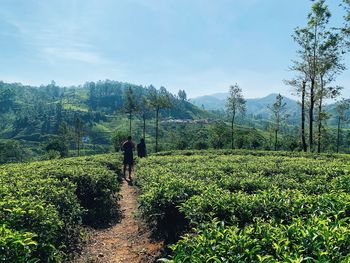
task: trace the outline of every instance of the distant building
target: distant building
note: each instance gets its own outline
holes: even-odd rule
[[[211,119],[198,119],[194,120],[190,119],[169,119],[161,121],[161,123],[176,124],[213,124],[217,123],[217,120]]]

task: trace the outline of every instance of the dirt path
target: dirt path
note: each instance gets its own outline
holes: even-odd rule
[[[138,209],[137,198],[137,190],[134,186],[130,186],[126,181],[123,181],[120,193],[122,196],[120,201],[120,205],[122,216],[121,221],[115,225],[109,228],[101,230],[95,230],[92,235],[89,243],[79,259],[74,262],[79,263],[87,262],[91,263],[95,262],[98,263],[140,263],[138,262],[147,263],[153,262],[158,258],[162,246],[162,242],[151,242],[150,238],[150,234],[145,224],[134,216]]]

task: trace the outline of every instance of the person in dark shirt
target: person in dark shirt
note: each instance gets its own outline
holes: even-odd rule
[[[126,171],[128,165],[129,174],[129,178],[130,182],[132,180],[131,175],[132,170],[134,162],[133,155],[133,150],[135,149],[135,145],[132,141],[132,137],[130,136],[129,136],[127,141],[124,142],[122,146],[122,149],[124,153],[124,158],[123,163],[124,165],[123,174],[126,179]]]
[[[140,142],[141,143],[137,144],[137,149],[138,157],[142,158],[146,157],[147,153],[146,151],[146,147],[144,138],[141,138]]]

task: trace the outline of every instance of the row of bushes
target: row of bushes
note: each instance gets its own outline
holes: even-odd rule
[[[281,152],[223,151],[219,153],[211,151],[172,152],[159,154],[140,161],[137,173],[137,183],[141,189],[140,201],[141,213],[157,234],[161,234],[171,242],[176,242],[183,233],[189,233],[173,246],[172,262],[280,262],[290,258],[290,262],[296,262],[329,259],[330,262],[342,262],[350,251],[347,240],[342,240],[342,235],[346,239],[350,230],[347,226],[350,216],[350,163],[347,157],[342,155],[335,156],[323,155],[318,156]],[[283,248],[275,247],[274,242],[278,245],[282,242]],[[312,243],[313,239],[320,242],[316,245]],[[294,229],[292,234],[290,229]]]
[[[176,150],[164,151],[151,154],[154,156],[192,156],[194,155],[199,156],[215,156],[230,155],[228,156],[236,155],[243,156],[247,155],[254,156],[266,156],[287,157],[303,157],[311,159],[336,159],[349,160],[349,155],[345,154],[325,153],[321,154],[297,151],[293,152],[289,151],[279,151],[259,150],[237,149],[208,149],[206,150]]]
[[[350,262],[349,248],[350,244],[350,238],[349,217],[345,220],[331,221],[326,218],[314,217],[306,219],[296,218],[288,225],[273,220],[265,221],[257,221],[243,228],[239,228],[235,226],[225,226],[224,222],[213,221],[202,225],[193,231],[197,234],[187,234],[176,244],[172,248],[174,252],[174,256],[172,260],[167,260],[167,262],[189,262],[193,263],[212,262],[263,262],[267,263],[278,262]]]
[[[120,155],[97,155],[99,156],[72,158],[58,160],[20,164],[12,164],[0,166],[0,262],[58,262],[69,257],[81,242],[84,224],[97,227],[107,224],[117,216],[117,205],[119,184],[117,178],[116,171],[118,171],[116,164],[120,162]]]

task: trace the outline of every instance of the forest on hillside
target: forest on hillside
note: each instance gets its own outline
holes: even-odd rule
[[[25,86],[17,83],[11,84],[0,82],[1,119],[0,124],[0,163],[38,159],[50,159],[60,157],[84,155],[117,151],[121,142],[130,134],[137,140],[142,137],[146,138],[149,152],[161,150],[188,149],[229,148],[262,149],[266,150],[273,149],[297,151],[302,149],[300,137],[300,109],[301,105],[277,94],[271,95],[266,103],[257,102],[253,103],[243,98],[242,90],[237,84],[229,88],[229,96],[225,101],[225,111],[208,111],[190,103],[183,89],[176,95],[172,94],[164,88],[157,89],[152,86],[145,87],[114,81],[107,80],[98,82],[89,82],[77,87],[59,87],[53,82],[49,85],[38,87]],[[350,144],[350,132],[347,127],[347,118],[349,111],[346,100],[342,102],[325,107],[322,123],[322,151],[336,151],[338,142],[341,150],[347,152]],[[163,97],[164,101],[157,106],[156,98],[151,97],[157,93],[159,98]],[[247,107],[260,109],[254,114],[247,114]],[[340,116],[343,128],[338,130],[337,124]],[[159,141],[156,149],[156,136]],[[236,112],[233,121],[232,112]],[[267,114],[261,115],[263,109]],[[157,110],[160,106],[157,119]]]
[[[54,82],[46,86],[34,87],[22,85],[18,83],[11,84],[0,82],[0,142],[7,147],[1,147],[2,153],[0,160],[4,162],[8,159],[22,160],[29,156],[38,156],[48,153],[52,150],[63,156],[68,156],[68,150],[75,151],[69,155],[75,155],[78,150],[87,154],[110,151],[113,137],[123,136],[129,133],[129,119],[133,122],[140,122],[143,118],[147,124],[150,119],[154,119],[157,106],[155,100],[151,106],[150,94],[158,94],[154,100],[159,97],[166,97],[166,105],[161,106],[159,112],[163,119],[179,119],[184,120],[203,119],[210,120],[214,115],[198,108],[187,102],[185,92],[182,96],[176,96],[170,93],[163,87],[158,90],[152,86],[146,87],[106,80],[97,82],[87,82],[83,86],[66,88],[57,86]],[[132,126],[132,134],[136,137],[146,136],[141,129],[141,125],[138,123]],[[150,126],[147,130],[147,136],[152,140],[154,136],[154,130]]]
[[[23,161],[37,159],[50,159],[59,157],[83,155],[101,153],[119,150],[120,143],[130,134],[137,140],[142,137],[146,137],[149,152],[161,150],[223,148],[230,146],[230,131],[226,113],[204,110],[191,104],[187,99],[186,92],[181,89],[177,95],[172,94],[162,87],[158,90],[152,86],[145,87],[114,81],[107,80],[98,82],[87,82],[83,86],[73,87],[59,87],[53,82],[49,85],[37,87],[25,86],[18,83],[11,84],[0,82],[1,119],[0,130],[0,141],[1,145],[0,162]],[[238,121],[235,127],[235,148],[242,148],[269,149],[268,133],[265,129],[270,123],[270,119],[261,119],[257,116],[250,117],[241,115],[237,117]],[[158,146],[157,138],[161,141]],[[285,128],[286,131],[293,128]]]

